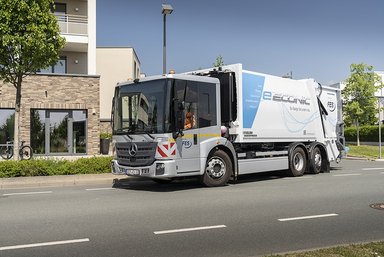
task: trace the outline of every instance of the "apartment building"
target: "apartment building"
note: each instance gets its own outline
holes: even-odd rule
[[[111,112],[112,100],[115,86],[120,82],[134,79],[140,77],[140,62],[135,50],[131,47],[97,47],[96,52],[97,61],[96,66],[96,70],[100,77],[100,121],[101,131],[111,133],[111,128],[110,124],[111,120]]]
[[[127,65],[118,79],[126,80],[141,70],[137,54],[114,56],[112,47],[110,52],[101,50],[103,57],[99,58],[102,75],[97,72],[96,21],[96,0],[56,0],[54,12],[57,18],[62,36],[66,38],[66,43],[60,54],[60,60],[53,66],[43,70],[38,74],[27,77],[23,82],[21,108],[20,139],[31,145],[35,155],[50,156],[83,155],[98,155],[100,148],[99,132],[108,132],[109,124],[107,117],[111,109],[111,99],[104,100],[104,96],[110,97],[110,93],[118,81],[111,76],[106,81],[103,77],[108,77],[109,71],[114,72],[114,65],[107,66],[102,64],[112,58],[116,61],[121,60],[120,65]],[[8,139],[13,140],[13,122],[15,103],[15,90],[13,86],[0,83],[0,144],[4,144]],[[122,48],[121,50],[134,52],[132,48]],[[100,125],[100,120],[104,120],[104,131]],[[128,62],[125,58],[130,58]]]

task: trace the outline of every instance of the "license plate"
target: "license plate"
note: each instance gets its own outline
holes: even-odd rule
[[[140,170],[138,169],[124,169],[126,174],[129,175],[140,175]]]

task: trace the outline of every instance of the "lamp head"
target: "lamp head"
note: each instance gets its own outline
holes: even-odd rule
[[[169,4],[162,4],[162,14],[167,15],[172,13],[173,11],[173,7]]]

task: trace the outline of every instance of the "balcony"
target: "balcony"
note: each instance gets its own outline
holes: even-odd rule
[[[83,16],[79,15],[59,14],[61,15],[56,15],[61,33],[63,35],[87,36],[88,34],[88,20],[87,16]]]

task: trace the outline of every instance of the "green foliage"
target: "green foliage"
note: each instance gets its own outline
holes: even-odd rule
[[[107,173],[111,172],[111,163],[112,157],[93,157],[91,158],[81,158],[74,161],[62,160],[50,160],[36,159],[20,161],[15,161],[11,160],[5,161],[0,161],[0,178],[13,177],[36,176],[66,175],[81,174],[94,174]]]
[[[52,0],[0,0],[0,78],[6,82],[10,82],[16,87],[19,75],[20,77],[36,72],[40,69],[53,65],[59,60],[59,52],[64,45],[65,39],[61,37],[56,17],[51,12],[50,7],[53,2]]]
[[[64,47],[65,39],[61,37],[57,19],[51,11],[53,0],[0,0],[0,79],[6,83],[10,83],[16,88],[15,107],[15,118],[14,139],[15,151],[17,152],[19,144],[19,132],[20,114],[19,116],[21,102],[22,82],[24,77],[35,73],[41,69],[54,65],[59,60],[59,51]],[[18,155],[13,155],[16,160]]]
[[[379,129],[377,125],[366,125],[360,127],[360,141],[369,142],[378,142],[379,138]],[[348,127],[344,129],[344,134],[347,142],[356,142],[357,140],[357,134],[356,127]],[[384,139],[384,128],[382,125],[381,127],[381,135],[383,141]]]
[[[214,65],[213,63],[213,67],[220,67],[225,65],[223,59],[223,58],[220,54],[216,59]]]
[[[346,86],[342,92],[345,103],[343,109],[345,113],[345,121],[347,125],[355,124],[360,125],[373,125],[377,120],[376,115],[378,111],[377,108],[377,100],[374,95],[377,90],[383,87],[380,77],[373,72],[373,66],[369,66],[363,63],[358,64],[352,64],[350,68],[351,73],[349,78],[346,81]]]
[[[112,134],[110,133],[100,133],[100,139],[112,139]]]

